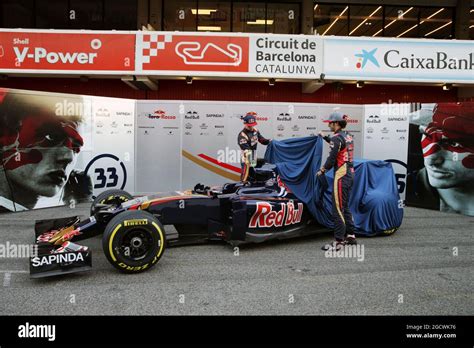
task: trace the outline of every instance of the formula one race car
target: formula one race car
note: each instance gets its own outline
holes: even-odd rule
[[[97,196],[92,204],[89,218],[82,221],[77,217],[37,221],[35,226],[36,242],[38,246],[38,255],[30,260],[30,272],[32,278],[37,278],[88,270],[92,267],[91,252],[88,247],[77,244],[76,242],[103,233],[102,246],[107,259],[116,268],[127,273],[141,272],[150,269],[160,260],[167,246],[200,243],[213,240],[223,240],[234,246],[243,243],[257,243],[272,239],[281,239],[310,234],[329,230],[316,223],[304,203],[288,190],[275,173],[275,165],[265,164],[255,169],[254,181],[246,183],[229,183],[222,186],[212,188],[199,184],[191,191],[163,193],[135,198],[125,191],[119,190],[106,191]],[[162,225],[174,225],[176,232],[165,231]]]

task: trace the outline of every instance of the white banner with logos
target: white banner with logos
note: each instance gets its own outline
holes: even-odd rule
[[[258,129],[264,137],[279,140],[289,138],[316,135],[321,131],[329,132],[327,125],[321,121],[335,110],[342,112],[350,116],[348,129],[355,137],[355,156],[359,158],[362,153],[362,135],[363,105],[343,105],[295,103],[220,102],[210,101],[137,101],[137,145],[136,152],[137,160],[136,185],[137,193],[147,193],[192,188],[196,184],[216,185],[239,180],[241,163],[240,158],[240,151],[237,141],[238,132],[243,128],[241,117],[250,111],[257,112]],[[258,145],[257,157],[263,158],[267,146]],[[324,146],[323,156],[327,156],[329,146]]]
[[[79,202],[86,201],[107,189],[123,189],[131,192],[135,192],[135,133],[135,100],[86,96],[10,89],[0,89],[0,114],[7,116],[0,119],[0,126],[2,133],[0,137],[0,148],[2,155],[0,165],[0,211],[17,211],[63,205],[73,206]]]
[[[366,159],[371,159],[384,160],[392,163],[398,186],[401,199],[405,199],[407,167],[408,141],[408,133],[409,125],[408,116],[410,109],[410,104],[384,103],[383,104],[365,105],[364,136],[362,157]]]
[[[2,142],[6,146],[3,164],[11,185],[26,184],[19,192],[30,190],[28,196],[13,195],[9,192],[1,192],[0,201],[7,210],[15,203],[28,209],[69,204],[76,202],[109,189],[123,189],[133,194],[141,194],[191,188],[197,183],[215,185],[239,180],[241,159],[236,137],[243,126],[241,117],[250,111],[257,112],[258,129],[264,137],[279,140],[295,137],[313,136],[322,131],[329,135],[329,129],[323,121],[330,113],[337,111],[349,116],[347,130],[354,135],[355,157],[392,161],[403,196],[408,137],[407,110],[388,105],[347,105],[296,103],[244,102],[133,100],[11,90],[5,90],[0,109],[18,110],[18,115],[12,113],[10,117],[32,117],[30,126],[39,128],[35,134],[25,133],[19,148],[28,149],[39,141],[45,144],[30,152],[35,154],[23,157],[19,163],[14,163],[8,147],[15,134],[6,134]],[[256,156],[263,158],[266,147],[259,144]],[[53,154],[65,156],[63,160],[48,161]],[[323,162],[328,153],[328,147],[324,144]],[[39,197],[34,203],[29,200],[30,195]],[[35,112],[38,108],[44,111],[42,115]],[[12,126],[15,132],[24,132]],[[1,187],[8,187],[6,182]]]
[[[326,37],[324,41],[324,67],[323,71],[327,79],[342,80],[389,81],[463,83],[474,83],[474,46],[472,41],[464,40],[435,40],[413,39],[364,38],[346,37]]]
[[[93,197],[104,191],[112,189],[122,189],[129,192],[135,192],[135,100],[113,98],[82,96],[85,113],[85,121],[78,130],[84,140],[84,144],[78,156],[68,180],[69,185],[80,184],[80,180],[86,179],[90,181]],[[70,204],[75,197],[64,199],[67,186],[64,191],[53,197],[41,197],[35,208],[61,205],[61,203]],[[83,177],[79,180],[74,177],[76,173]]]
[[[135,145],[135,100],[99,97],[92,97],[93,135],[93,152],[92,150],[93,158],[88,159],[87,170],[87,174],[91,176],[94,186],[94,194],[96,197],[99,193],[112,188],[135,191],[135,153],[134,149]]]
[[[170,101],[137,101],[137,119],[136,124],[137,128],[136,145],[136,193],[142,193],[166,191],[177,189],[181,186],[181,168],[180,164],[181,154],[181,140],[182,120],[180,112],[180,102]]]

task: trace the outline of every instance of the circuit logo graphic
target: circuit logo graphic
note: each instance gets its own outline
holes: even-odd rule
[[[368,51],[362,48],[362,53],[358,53],[354,55],[358,58],[356,64],[356,68],[359,69],[363,69],[366,65],[369,60],[373,65],[377,66],[375,67],[380,67],[379,63],[375,57],[375,53],[377,50],[377,48],[372,49],[374,50]]]

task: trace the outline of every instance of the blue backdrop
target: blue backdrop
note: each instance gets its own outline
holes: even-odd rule
[[[333,229],[332,212],[332,203],[333,169],[321,177],[315,176],[321,166],[323,139],[319,137],[294,138],[281,141],[272,141],[267,148],[265,155],[265,160],[276,165],[278,173],[283,181],[294,194],[306,204],[318,223]],[[350,198],[349,205],[352,213],[357,234],[372,235],[383,234],[401,225],[403,217],[403,208],[398,206],[400,198],[392,166],[389,162],[369,160],[354,160],[354,166],[355,170],[354,183]]]

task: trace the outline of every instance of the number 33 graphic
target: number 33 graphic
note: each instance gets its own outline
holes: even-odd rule
[[[107,187],[114,187],[116,186],[118,182],[119,177],[118,179],[117,171],[115,167],[110,167],[106,170],[109,174],[107,177],[105,174],[105,170],[102,168],[97,168],[95,169],[95,173],[97,174],[96,178],[96,182],[97,182],[94,186],[95,190],[96,189]]]

